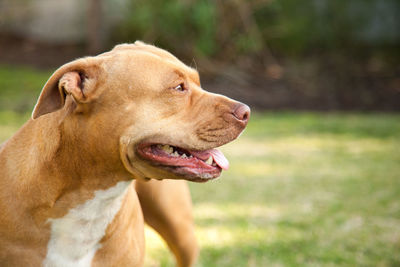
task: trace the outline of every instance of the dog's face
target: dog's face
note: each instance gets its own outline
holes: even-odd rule
[[[81,59],[63,66],[51,77],[44,88],[33,113],[33,119],[61,108],[64,112],[66,120],[74,121],[73,125],[85,125],[86,130],[82,133],[89,136],[95,146],[97,141],[110,156],[118,154],[120,160],[128,171],[136,177],[159,179],[185,179],[193,181],[206,181],[219,176],[222,169],[228,169],[228,163],[222,153],[215,148],[233,140],[243,131],[249,118],[250,111],[247,106],[220,95],[212,94],[201,89],[198,72],[187,66],[166,51],[137,41],[134,45],[119,45],[111,51],[92,58]]]

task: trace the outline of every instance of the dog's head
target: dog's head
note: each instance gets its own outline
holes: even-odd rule
[[[124,44],[116,46],[112,51],[93,57],[79,59],[63,66],[53,74],[43,89],[32,115],[33,119],[46,119],[44,115],[57,113],[60,118],[74,127],[77,135],[83,136],[90,145],[84,147],[98,146],[93,152],[113,157],[117,155],[118,159],[134,177],[161,179],[185,179],[193,181],[206,181],[219,176],[222,169],[228,169],[228,162],[220,151],[215,148],[231,141],[238,137],[248,122],[250,110],[247,106],[223,96],[207,92],[202,89],[197,71],[187,66],[167,51],[139,42],[133,44]]]

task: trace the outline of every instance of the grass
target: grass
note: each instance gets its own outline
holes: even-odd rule
[[[202,249],[199,266],[393,266],[400,265],[400,141],[400,115],[366,114],[267,113],[254,115],[247,130],[239,140],[222,148],[231,163],[231,168],[219,180],[202,185],[191,184],[198,235]],[[172,266],[172,261],[160,243],[149,244],[151,256],[163,266]]]
[[[33,107],[41,89],[52,72],[33,69],[28,67],[1,65],[0,63],[0,110],[10,110],[21,113],[29,110]]]
[[[307,113],[279,112],[254,114],[245,133],[236,141],[221,148],[231,162],[231,168],[220,179],[204,184],[190,184],[193,199],[197,234],[201,248],[201,254],[197,266],[400,266],[400,114]],[[0,85],[12,87],[12,91],[0,91],[0,142],[11,136],[29,116],[28,108],[32,109],[32,100],[19,100],[34,96],[34,100],[50,72],[41,72],[25,68],[9,71],[0,65]],[[154,232],[147,228],[147,251],[146,266],[173,266],[174,261],[164,244]],[[21,92],[19,80],[32,81],[29,93]],[[16,103],[29,103],[18,105],[3,99],[7,97]]]

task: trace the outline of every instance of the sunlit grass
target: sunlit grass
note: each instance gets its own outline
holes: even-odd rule
[[[254,115],[248,128],[241,138],[222,148],[232,166],[220,179],[203,184],[190,183],[193,200],[197,234],[201,248],[198,266],[400,266],[400,115],[370,114],[267,113]],[[174,266],[174,259],[156,233],[146,228],[147,246],[146,266]],[[29,117],[29,113],[19,115],[13,112],[0,112],[0,141],[5,140]]]
[[[222,148],[231,163],[231,168],[218,180],[203,184],[191,184],[197,233],[202,250],[198,266],[395,266],[400,264],[400,176],[400,115],[375,114],[363,115],[359,114],[267,113],[262,115],[256,114],[244,135],[238,140]],[[173,261],[166,249],[157,242],[150,241],[148,245],[153,261],[147,266],[173,266]]]

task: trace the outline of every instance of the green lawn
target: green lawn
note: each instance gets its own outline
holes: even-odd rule
[[[400,266],[400,114],[308,113],[280,112],[254,114],[245,133],[236,141],[222,148],[232,166],[220,179],[204,184],[190,184],[193,199],[197,234],[202,248],[198,266]],[[0,87],[0,142],[9,137],[29,116],[26,107],[32,108],[33,102],[30,97],[36,98],[42,84],[47,79],[49,72],[39,72],[27,69],[11,71],[7,74],[23,76],[4,82],[6,67],[0,67],[0,86],[7,85],[17,89],[20,80],[30,80],[28,93],[18,93],[19,89],[7,91]],[[163,243],[154,232],[147,228],[147,253],[146,266],[173,266],[173,260]],[[27,104],[14,105],[3,98],[6,97],[15,102]],[[38,89],[32,86],[38,82]]]
[[[202,249],[199,266],[400,266],[400,115],[368,114],[263,113],[254,115],[247,130],[238,141],[225,146],[223,150],[231,162],[231,168],[219,180],[205,184],[191,184],[198,235]],[[160,243],[149,244],[153,262],[162,262],[161,266],[171,266],[171,260]]]
[[[51,74],[51,71],[44,71],[36,70],[28,67],[1,65],[0,63],[0,110],[12,110],[18,112],[24,112],[31,110],[36,100],[41,89]]]

